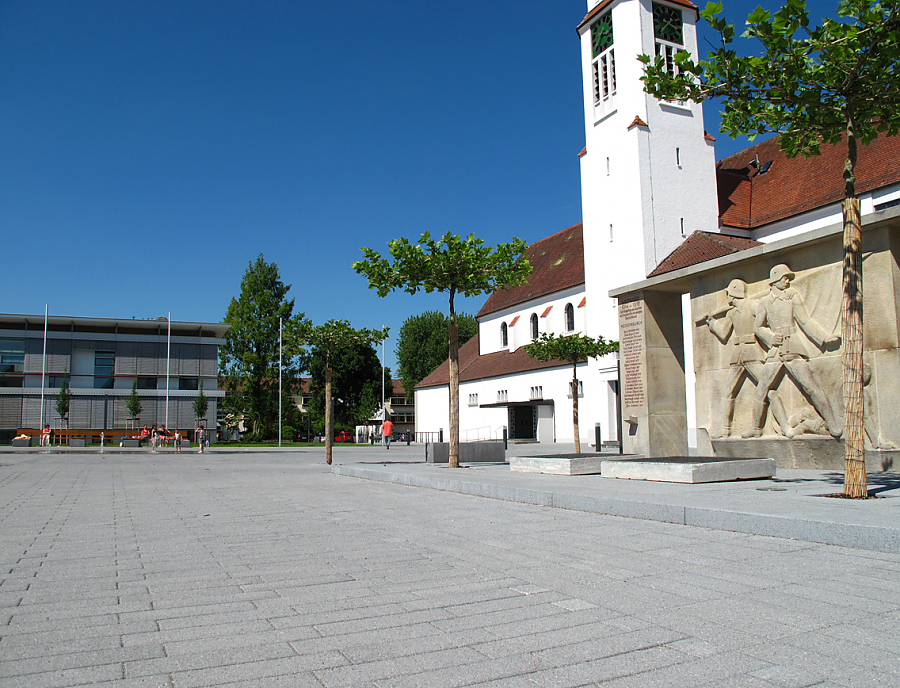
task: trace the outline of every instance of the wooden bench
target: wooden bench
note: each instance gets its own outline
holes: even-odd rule
[[[99,443],[102,437],[108,445],[118,444],[126,438],[131,439],[139,436],[141,431],[131,430],[60,429],[53,429],[51,433],[51,443],[55,440],[65,440],[71,445],[72,440],[79,440]],[[41,429],[24,428],[17,430],[17,435],[25,435],[32,439],[35,444],[39,444],[42,433]],[[174,430],[172,436],[160,436],[160,446],[174,446]],[[189,431],[179,431],[183,441],[189,441]],[[147,439],[141,441],[149,445],[151,440]]]

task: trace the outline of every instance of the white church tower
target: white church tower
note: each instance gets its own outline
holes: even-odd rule
[[[684,49],[697,56],[697,7],[687,0],[588,0],[588,14],[578,28],[581,42],[586,143],[581,159],[581,172],[585,259],[585,286],[589,312],[588,335],[618,339],[618,324],[615,302],[607,296],[611,288],[642,280],[694,230],[719,231],[713,140],[705,133],[701,106],[691,102],[662,102],[643,92],[641,54],[661,55],[669,64],[674,54]]]

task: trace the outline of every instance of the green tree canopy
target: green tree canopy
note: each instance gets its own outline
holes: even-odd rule
[[[335,368],[344,357],[352,357],[352,351],[359,351],[361,347],[367,347],[371,350],[371,345],[381,341],[387,337],[387,329],[378,330],[365,328],[354,329],[347,320],[330,320],[318,327],[307,324],[300,328],[301,340],[312,347],[312,356],[319,361],[324,369],[324,388],[322,392],[324,404],[326,463],[331,465],[333,457],[334,431],[332,405],[335,394],[333,383]]]
[[[395,353],[398,364],[400,376],[403,380],[408,402],[412,402],[416,385],[447,359],[448,353],[449,318],[438,311],[427,311],[418,315],[410,316],[401,326]],[[477,334],[478,326],[474,316],[459,312],[457,319],[459,345],[463,344]]]
[[[368,278],[370,287],[383,297],[397,288],[413,295],[421,290],[427,293],[439,292],[448,294],[449,306],[449,337],[450,392],[449,467],[459,467],[459,387],[458,324],[454,301],[456,295],[475,296],[524,284],[532,268],[525,255],[526,243],[515,237],[511,243],[490,247],[472,233],[465,239],[447,232],[439,241],[426,232],[422,235],[419,244],[412,244],[405,237],[388,242],[389,254],[393,260],[388,260],[372,249],[362,248],[366,260],[352,263],[354,269]]]
[[[199,393],[194,400],[192,405],[195,416],[198,419],[205,419],[209,405],[208,396],[207,398],[203,391],[203,384],[201,379]]]
[[[131,393],[127,399],[126,406],[132,418],[138,419],[143,409],[140,397],[137,392],[137,382],[136,378],[133,382]]]
[[[577,363],[585,362],[590,358],[596,358],[614,352],[618,350],[618,342],[610,342],[601,337],[594,339],[587,336],[574,334],[558,336],[554,334],[542,333],[538,339],[524,347],[526,353],[542,362],[559,361],[571,364],[573,373],[572,386],[573,414],[573,426],[576,454],[581,452],[578,410],[578,390]]]
[[[286,298],[291,286],[283,284],[276,263],[266,263],[261,253],[255,261],[249,264],[242,280],[240,297],[231,299],[224,321],[231,326],[225,335],[225,343],[220,349],[220,375],[224,378],[227,395],[225,404],[228,409],[245,417],[257,437],[274,438],[277,434],[279,359],[279,318],[283,324],[283,343],[282,376],[286,385],[294,384],[303,366],[303,351],[300,341],[300,331],[306,322],[303,313],[293,314],[294,300]]]
[[[720,128],[732,136],[779,132],[781,146],[788,156],[818,154],[823,143],[845,145],[846,159],[842,170],[834,170],[844,178],[844,255],[842,323],[846,461],[845,494],[852,497],[867,497],[863,439],[862,324],[862,263],[859,203],[854,186],[858,143],[867,144],[881,134],[893,136],[900,130],[900,0],[841,0],[837,6],[837,19],[826,18],[821,26],[811,27],[805,0],[790,0],[774,14],[760,7],[750,14],[742,37],[759,42],[756,55],[742,56],[732,46],[736,31],[721,15],[722,3],[709,3],[700,14],[720,36],[720,44],[703,59],[695,62],[686,51],[674,56],[675,69],[669,70],[661,57],[639,56],[645,67],[645,91],[664,100],[723,98],[725,103]]]
[[[67,419],[70,407],[72,396],[70,392],[68,377],[62,382],[55,406],[55,408],[61,419]]]

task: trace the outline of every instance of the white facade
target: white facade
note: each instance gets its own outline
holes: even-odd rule
[[[514,351],[532,341],[532,319],[537,322],[538,333],[569,334],[582,334],[586,331],[587,319],[584,287],[580,286],[559,291],[545,298],[535,299],[479,318],[479,337],[480,351],[482,355],[499,351]],[[507,340],[506,346],[502,341],[502,326],[506,324]],[[567,323],[566,311],[569,307],[572,311],[572,323]],[[569,329],[568,324],[573,324],[573,328]]]

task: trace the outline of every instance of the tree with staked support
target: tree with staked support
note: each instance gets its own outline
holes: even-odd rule
[[[687,52],[677,53],[669,65],[662,56],[643,56],[645,91],[662,100],[724,99],[721,129],[732,136],[779,133],[781,147],[789,157],[818,155],[823,144],[845,145],[843,219],[842,371],[845,414],[845,496],[867,498],[863,418],[863,311],[860,206],[854,185],[859,144],[865,146],[880,135],[895,136],[900,128],[900,0],[841,0],[837,7],[837,19],[826,18],[821,26],[811,27],[805,0],[789,0],[774,14],[760,7],[749,15],[742,38],[757,39],[762,49],[757,55],[741,56],[732,46],[736,29],[721,16],[722,3],[709,3],[700,15],[719,34],[720,44],[703,59],[695,62]]]

